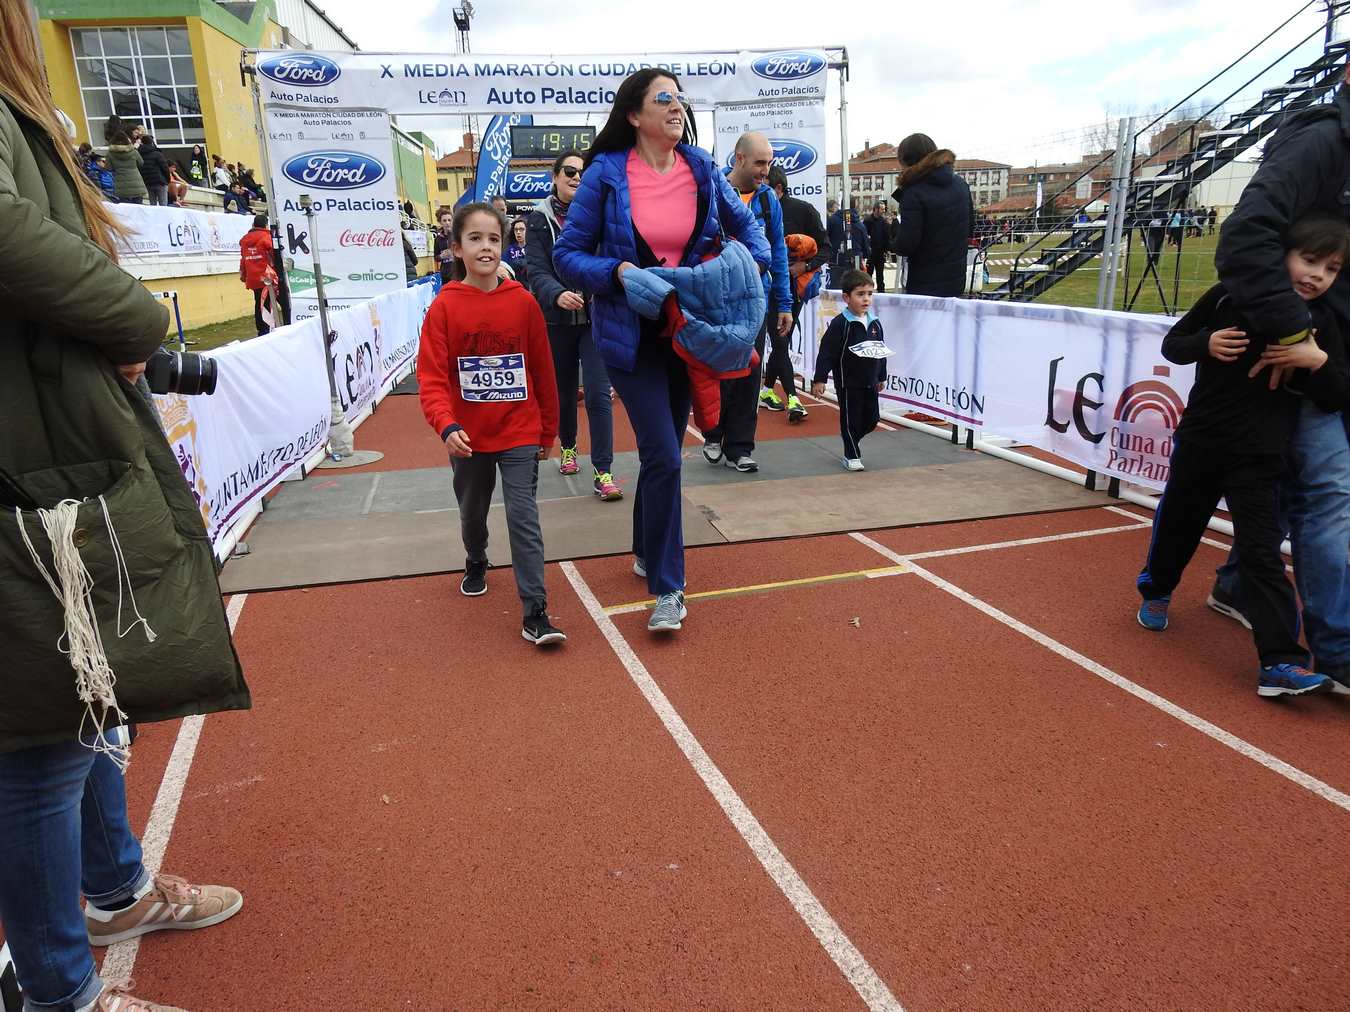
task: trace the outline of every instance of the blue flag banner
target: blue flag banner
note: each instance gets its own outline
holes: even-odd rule
[[[507,196],[506,190],[512,149],[511,140],[511,127],[518,125],[533,125],[533,115],[512,113],[508,115],[497,115],[492,117],[483,135],[476,170],[473,192],[475,201],[487,201],[498,195]]]

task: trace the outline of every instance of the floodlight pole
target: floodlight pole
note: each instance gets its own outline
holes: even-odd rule
[[[849,70],[847,50],[843,48],[841,60],[832,66],[839,71],[840,105],[839,109],[841,137],[841,192],[840,201],[841,217],[844,224],[843,247],[839,252],[839,263],[852,263],[852,212],[850,190],[850,175],[846,86]]]

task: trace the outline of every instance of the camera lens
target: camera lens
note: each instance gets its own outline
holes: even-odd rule
[[[160,394],[176,393],[189,396],[203,394],[208,395],[215,392],[218,379],[218,364],[215,360],[196,353],[178,352],[160,349],[147,361],[145,376],[148,385],[152,392]]]

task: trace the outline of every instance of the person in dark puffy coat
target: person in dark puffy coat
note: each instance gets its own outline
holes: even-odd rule
[[[169,178],[169,170],[167,160],[162,151],[157,145],[153,136],[147,134],[142,136],[138,150],[142,159],[139,170],[148,192],[148,204],[167,207],[168,201],[167,193]]]
[[[892,196],[899,206],[899,215],[890,232],[890,251],[908,259],[906,294],[953,297],[962,296],[966,286],[967,252],[975,221],[972,197],[966,182],[954,172],[955,155],[948,149],[937,149],[932,139],[923,134],[912,134],[900,142],[897,152],[901,173],[898,187]]]

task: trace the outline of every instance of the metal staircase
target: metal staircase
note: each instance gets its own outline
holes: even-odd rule
[[[1231,118],[1221,129],[1196,134],[1192,150],[1170,159],[1156,176],[1133,178],[1134,157],[1129,161],[1131,178],[1125,201],[1125,228],[1128,233],[1158,212],[1185,208],[1192,189],[1275,131],[1286,119],[1302,110],[1329,100],[1344,76],[1350,45],[1350,39],[1329,43],[1320,60],[1296,71],[1287,84],[1266,89],[1252,106]],[[1099,194],[1049,226],[1041,237],[1020,250],[1006,281],[980,297],[993,300],[1031,301],[1104,252],[1106,221],[1075,222]],[[1109,154],[1045,201],[1053,207],[1056,198],[1074,189],[1078,182],[1109,163]],[[1231,94],[1196,118],[1201,122],[1220,110]],[[1158,122],[1161,117],[1134,135],[1133,144],[1137,147],[1145,131]],[[1053,239],[1058,245],[1044,245]]]

